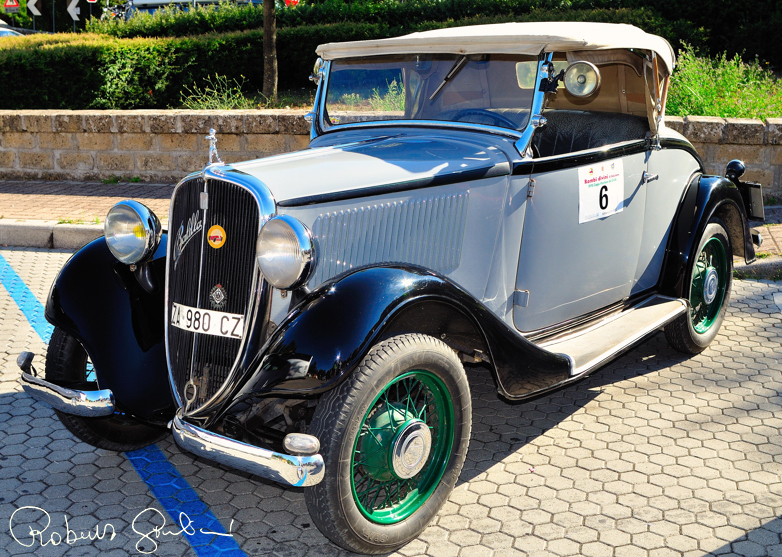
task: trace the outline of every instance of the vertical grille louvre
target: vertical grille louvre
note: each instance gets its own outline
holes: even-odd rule
[[[312,231],[319,244],[318,265],[309,285],[315,286],[330,278],[354,267],[381,262],[403,262],[421,265],[447,275],[459,266],[469,197],[469,190],[458,194],[446,195],[361,207],[339,212],[322,214],[315,221]]]
[[[247,315],[252,299],[253,280],[257,273],[255,265],[255,243],[259,226],[259,209],[253,195],[243,188],[226,182],[210,180],[207,185],[208,205],[202,231],[184,251],[176,267],[170,267],[169,313],[174,302],[204,309],[213,309],[227,313]],[[177,391],[181,394],[185,385],[191,378],[198,387],[198,395],[191,409],[197,408],[213,396],[226,380],[240,349],[241,340],[189,332],[169,326],[169,355],[177,354],[176,360],[171,356],[172,373]],[[203,211],[199,210],[199,193],[204,190],[202,181],[195,180],[180,187],[175,200],[171,223],[176,226],[182,214],[190,214],[197,210],[200,217],[204,218]],[[220,225],[225,230],[225,242],[219,249],[208,244],[208,232],[213,225]],[[227,299],[222,307],[216,306],[210,299],[211,291],[219,285],[226,291]],[[200,259],[203,251],[203,265]]]

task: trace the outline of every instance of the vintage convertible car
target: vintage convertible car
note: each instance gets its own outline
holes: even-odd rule
[[[471,431],[471,400],[465,368],[477,363],[492,369],[499,395],[514,402],[577,381],[661,328],[673,348],[693,355],[705,349],[718,333],[730,295],[733,255],[752,261],[756,254],[747,216],[763,218],[759,185],[741,182],[742,162],[730,162],[725,177],[705,175],[698,155],[686,138],[664,126],[665,97],[675,57],[667,41],[627,25],[572,23],[513,23],[431,31],[391,39],[322,45],[314,78],[318,86],[308,150],[235,164],[213,163],[180,181],[172,196],[167,234],[156,216],[140,203],[124,200],[109,211],[103,237],[87,245],[70,259],[52,286],[45,317],[55,326],[43,378],[35,373],[30,352],[19,356],[24,390],[54,407],[63,423],[78,437],[99,447],[122,450],[149,444],[171,431],[178,445],[199,456],[288,485],[303,487],[312,520],[334,543],[357,552],[385,553],[415,538],[438,512],[459,478]],[[210,158],[217,155],[213,133]]]

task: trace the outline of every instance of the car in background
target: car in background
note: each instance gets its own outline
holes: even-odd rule
[[[179,446],[197,455],[290,486],[303,487],[311,519],[336,544],[358,553],[388,553],[418,536],[443,506],[460,477],[471,433],[470,365],[489,366],[500,397],[517,402],[578,381],[663,328],[670,346],[688,355],[704,351],[717,335],[730,298],[733,255],[754,261],[755,251],[747,216],[763,218],[761,187],[741,181],[743,163],[732,160],[723,176],[707,175],[694,145],[665,125],[665,103],[675,55],[666,40],[628,25],[554,22],[516,23],[443,29],[389,39],[321,45],[313,78],[318,84],[308,150],[238,163],[222,164],[211,129],[209,166],[182,179],[172,195],[167,233],[151,210],[131,199],[115,205],[106,217],[105,234],[70,258],[51,288],[45,316],[55,327],[43,377],[35,375],[30,352],[19,356],[24,391],[54,406],[61,421],[80,439],[112,451],[136,448],[171,433]]]
[[[0,38],[4,37],[8,37],[23,36],[23,34],[10,27],[4,22],[0,19]]]

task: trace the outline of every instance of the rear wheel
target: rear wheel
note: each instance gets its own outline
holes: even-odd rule
[[[470,436],[471,400],[464,370],[453,351],[438,339],[418,334],[408,334],[389,339],[375,346],[349,378],[320,400],[309,432],[320,439],[327,475],[321,483],[308,489],[305,496],[311,517],[324,535],[342,547],[359,553],[383,553],[391,551],[419,535],[446,501],[458,478],[464,461]]]
[[[55,410],[59,419],[65,427],[81,440],[98,448],[116,451],[134,450],[152,444],[169,434],[166,430],[149,426],[119,412],[111,416],[91,418],[71,415]],[[55,328],[50,341],[46,357],[45,378],[60,385],[81,390],[95,390],[99,388],[95,379],[88,369],[88,359],[85,350],[75,338],[59,328]]]
[[[664,328],[666,337],[671,346],[682,353],[695,354],[702,352],[716,337],[725,315],[729,299],[732,279],[732,251],[729,238],[722,221],[715,219],[708,224],[703,233],[689,269],[689,289],[687,294],[690,305],[688,314],[682,316]]]

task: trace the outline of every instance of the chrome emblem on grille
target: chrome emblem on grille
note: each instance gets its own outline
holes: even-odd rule
[[[198,232],[202,231],[203,224],[196,211],[188,220],[186,224],[183,222],[178,229],[176,241],[174,247],[173,259],[174,261],[174,268],[176,268],[178,261],[181,256],[184,249],[189,242]]]
[[[227,294],[225,288],[220,284],[216,284],[210,291],[209,298],[212,304],[215,309],[222,309],[225,305],[227,301]]]

